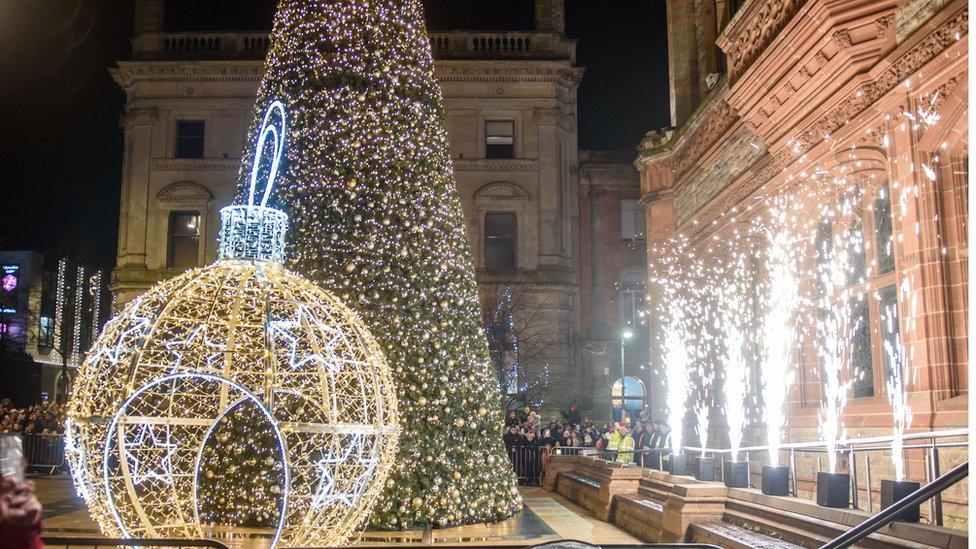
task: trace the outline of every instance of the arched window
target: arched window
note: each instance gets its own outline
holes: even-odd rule
[[[626,416],[630,416],[643,408],[645,400],[645,388],[642,381],[632,376],[626,376],[615,381],[611,389],[611,398],[612,416],[616,421]]]

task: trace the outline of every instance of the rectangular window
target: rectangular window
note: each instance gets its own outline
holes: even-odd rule
[[[176,143],[176,149],[175,154],[176,158],[204,158],[204,135],[205,123],[201,120],[177,120]]]
[[[866,275],[866,258],[865,247],[868,236],[864,234],[863,225],[859,222],[855,222],[852,228],[848,242],[848,258],[847,285],[859,284]]]
[[[644,240],[645,236],[645,225],[643,211],[639,205],[638,200],[620,200],[621,239],[626,240]]]
[[[485,215],[485,265],[487,270],[496,270],[513,271],[516,267],[516,215],[512,213],[502,213],[492,212]]]
[[[877,274],[885,274],[893,271],[895,267],[892,214],[891,203],[889,189],[886,182],[879,190],[875,203],[874,214],[875,236],[875,244],[877,248],[877,263],[878,267]]]
[[[515,125],[514,121],[486,121],[486,158],[491,159],[509,159],[514,158],[514,141]]]
[[[167,264],[169,268],[181,271],[197,266],[200,241],[200,215],[196,212],[173,212],[170,216],[168,233],[168,259]]]
[[[891,285],[881,289],[879,303],[881,332],[883,347],[883,355],[886,379],[890,378],[895,368],[901,362],[900,336],[897,299],[898,294],[896,285]]]
[[[53,347],[54,331],[54,321],[52,317],[45,316],[41,316],[38,337],[38,347]]]
[[[853,387],[853,397],[858,398],[875,396],[872,357],[872,348],[869,309],[869,303],[867,298],[855,298],[851,303],[850,332],[852,336],[851,361],[852,374],[854,378]]]
[[[833,227],[831,221],[821,221],[817,226],[814,245],[817,268],[815,279],[815,285],[818,297],[824,297],[826,293],[825,281],[826,273],[833,258]],[[828,313],[825,311],[820,311],[821,317]]]
[[[619,315],[620,325],[625,327],[634,328],[639,326],[641,318],[640,313],[644,305],[645,297],[643,290],[637,287],[621,289],[618,295]]]

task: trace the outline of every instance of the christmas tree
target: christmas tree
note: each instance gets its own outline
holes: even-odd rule
[[[290,265],[333,292],[358,311],[383,348],[397,383],[402,428],[399,458],[371,520],[376,527],[390,528],[437,526],[500,520],[518,512],[521,503],[511,468],[503,450],[498,388],[489,360],[472,261],[448,150],[441,97],[419,0],[280,0],[248,144],[254,142],[265,106],[276,99],[284,103],[291,119],[277,195],[278,205],[289,211],[292,223],[289,254]],[[246,150],[241,172],[241,194],[247,190],[253,154]]]

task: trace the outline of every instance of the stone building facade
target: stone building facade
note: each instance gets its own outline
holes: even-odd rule
[[[547,367],[560,390],[549,403],[555,409],[591,393],[588,356],[582,353],[582,307],[592,299],[589,286],[581,291],[579,159],[577,128],[577,88],[584,70],[576,65],[575,41],[565,36],[563,0],[535,0],[536,30],[525,32],[450,31],[431,34],[437,77],[443,87],[450,147],[482,292],[487,294],[509,285],[522,286],[538,321],[554,340],[530,368]],[[262,75],[267,39],[266,33],[170,32],[163,25],[164,0],[137,0],[132,60],[120,61],[112,74],[127,96],[122,124],[125,136],[118,257],[111,287],[118,308],[157,282],[190,267],[207,264],[215,258],[219,208],[233,201],[240,158],[257,88]],[[624,178],[637,194],[636,170],[621,160],[617,168],[631,173]],[[605,416],[607,403],[600,403],[596,414]],[[617,280],[612,265],[607,280]]]
[[[893,263],[889,270],[879,269],[864,282],[868,291],[869,363],[875,374],[869,386],[851,394],[842,420],[849,437],[891,434],[893,420],[883,373],[884,354],[878,295],[907,279],[917,303],[896,298],[902,341],[913,350],[908,391],[914,414],[911,430],[920,432],[968,426],[967,290],[968,238],[968,7],[964,0],[745,0],[668,0],[672,127],[648,133],[635,164],[641,173],[642,200],[646,208],[649,250],[678,230],[697,238],[721,237],[764,208],[761,198],[791,186],[798,189],[817,171],[855,183],[864,196],[884,198],[882,188],[913,189],[892,221]],[[808,348],[793,352],[798,373],[789,395],[788,441],[817,440],[822,389],[817,376],[818,358]],[[890,459],[873,454],[874,480],[870,488],[877,503],[878,478],[890,478]],[[963,516],[964,485],[944,495],[947,515]],[[908,452],[908,477],[924,481],[926,466],[921,452]],[[811,458],[799,464],[800,490],[810,491],[816,462]],[[966,458],[963,451],[943,451],[941,470]],[[864,229],[869,238],[879,230],[881,219],[865,212]],[[867,492],[861,459],[860,495],[863,507]],[[914,306],[913,322],[905,320]],[[867,253],[881,253],[875,245]]]

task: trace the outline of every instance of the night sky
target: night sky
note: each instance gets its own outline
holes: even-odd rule
[[[124,95],[111,79],[106,69],[131,56],[132,0],[0,0],[0,71],[5,85],[0,86],[0,116],[4,125],[0,146],[0,249],[32,249],[47,253],[49,262],[64,254],[102,268],[113,268],[116,248],[122,153],[122,133],[117,121],[123,110]],[[578,64],[587,69],[580,91],[580,148],[633,150],[645,132],[668,124],[665,0],[567,0],[567,33],[578,40]],[[274,0],[167,0],[166,30],[269,30]],[[533,26],[533,0],[425,0],[429,29],[530,30]]]

